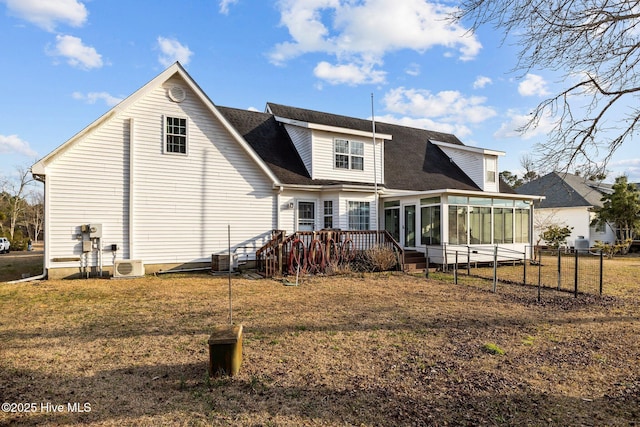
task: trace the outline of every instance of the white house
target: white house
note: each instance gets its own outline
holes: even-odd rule
[[[178,62],[174,64],[118,105],[32,166],[32,174],[45,184],[45,268],[50,278],[112,272],[115,265],[144,265],[146,272],[209,265],[212,255],[228,251],[230,230],[231,249],[242,259],[254,260],[256,251],[271,240],[272,230],[298,231],[337,228],[344,230],[387,230],[402,248],[424,251],[428,245],[437,252],[448,246],[499,245],[518,251],[531,244],[532,201],[539,197],[516,194],[498,179],[498,162],[502,152],[465,146],[453,135],[336,115],[269,103],[263,113],[218,106],[213,103]]]
[[[523,194],[533,194],[544,196],[536,205],[534,225],[534,241],[540,240],[540,235],[548,225],[568,226],[573,228],[571,234],[567,239],[567,245],[571,247],[579,246],[582,241],[590,247],[594,245],[596,241],[614,243],[616,239],[615,232],[610,225],[590,225],[596,216],[592,208],[602,207],[601,197],[605,194],[609,194],[613,191],[611,185],[588,180],[582,177],[567,173],[553,172],[520,186],[516,191]]]

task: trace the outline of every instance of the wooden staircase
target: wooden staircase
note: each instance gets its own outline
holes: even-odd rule
[[[426,258],[424,253],[414,250],[404,250],[404,268],[405,272],[411,272],[424,271],[427,267],[426,262]]]

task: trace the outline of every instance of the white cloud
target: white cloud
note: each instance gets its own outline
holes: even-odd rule
[[[58,23],[65,23],[74,27],[81,27],[86,21],[88,13],[83,3],[73,0],[4,0],[10,13],[36,25],[48,31],[54,31]]]
[[[518,87],[518,92],[523,96],[544,96],[549,94],[547,87],[547,83],[542,76],[528,73],[525,77],[524,81],[521,82]]]
[[[355,64],[333,65],[323,61],[318,64],[313,71],[315,76],[332,84],[343,84],[354,85],[366,83],[371,83],[375,84],[385,82],[386,73],[382,71],[372,69],[371,65],[359,66]]]
[[[419,64],[413,63],[406,68],[405,72],[409,75],[415,77],[421,74],[421,68]]]
[[[31,149],[28,142],[22,140],[16,135],[0,135],[0,153],[9,154],[21,154],[33,158],[38,154],[33,150]]]
[[[229,12],[229,6],[237,3],[239,1],[237,0],[221,0],[220,3],[220,7],[219,9],[220,13],[227,15]]]
[[[630,158],[630,159],[611,161],[607,164],[607,168],[612,170],[613,174],[610,174],[610,178],[611,182],[615,177],[622,175],[627,175],[629,182],[640,183],[640,158]]]
[[[484,76],[478,76],[474,82],[473,84],[473,88],[476,89],[480,89],[485,87],[489,84],[493,83],[491,78]]]
[[[377,121],[405,126],[430,130],[453,134],[460,138],[464,138],[472,133],[471,129],[467,126],[463,124],[447,123],[426,118],[398,117],[391,115],[381,115],[376,117]]]
[[[338,63],[335,68],[343,66],[348,67],[354,64],[361,69],[372,69],[374,65],[381,64],[384,56],[390,52],[408,49],[421,53],[436,46],[444,47],[450,51],[457,51],[459,60],[472,60],[479,52],[481,45],[473,33],[446,18],[456,9],[449,6],[429,2],[425,0],[405,0],[401,2],[393,2],[386,0],[370,0],[365,2],[348,0],[281,0],[278,4],[281,15],[281,25],[288,29],[291,39],[276,45],[269,56],[272,63],[281,65],[298,56],[308,53],[324,53],[335,57]]]
[[[75,92],[71,95],[74,99],[83,101],[89,104],[94,104],[98,101],[104,101],[107,106],[111,107],[117,104],[122,101],[123,98],[115,97],[106,92],[90,92],[86,94],[83,94],[79,92]]]
[[[384,98],[385,109],[390,112],[412,116],[436,119],[441,122],[450,123],[480,123],[496,115],[496,111],[492,108],[485,105],[487,98],[478,96],[466,97],[457,91],[443,91],[433,95],[429,90],[411,89],[401,87],[388,91]]]
[[[168,67],[175,62],[178,61],[183,65],[188,64],[193,53],[187,46],[183,45],[178,41],[174,39],[166,38],[159,36],[157,39],[158,46],[161,52],[161,53],[158,59],[163,66]]]
[[[93,47],[85,46],[80,38],[68,35],[58,35],[56,38],[56,45],[55,50],[50,54],[57,56],[61,56],[67,58],[67,61],[71,66],[83,69],[99,68],[103,66],[102,58]]]
[[[545,136],[554,128],[555,124],[554,120],[549,114],[542,117],[537,126],[529,129],[524,133],[520,131],[531,119],[531,115],[526,115],[520,114],[514,110],[509,110],[507,113],[508,121],[502,124],[499,130],[494,133],[494,137],[499,138],[520,138],[526,140],[536,137]]]

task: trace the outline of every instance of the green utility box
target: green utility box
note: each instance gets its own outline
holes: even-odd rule
[[[242,337],[243,325],[227,325],[215,328],[208,341],[209,347],[209,366],[208,368],[210,377],[227,375],[232,376],[236,375],[239,371],[242,360]]]

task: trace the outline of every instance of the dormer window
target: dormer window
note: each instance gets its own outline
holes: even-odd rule
[[[361,142],[353,141],[342,139],[335,139],[334,144],[334,154],[335,162],[334,164],[336,169],[343,169],[364,170],[364,144]]]
[[[497,169],[497,159],[494,157],[485,157],[486,182],[492,183],[496,183]]]

